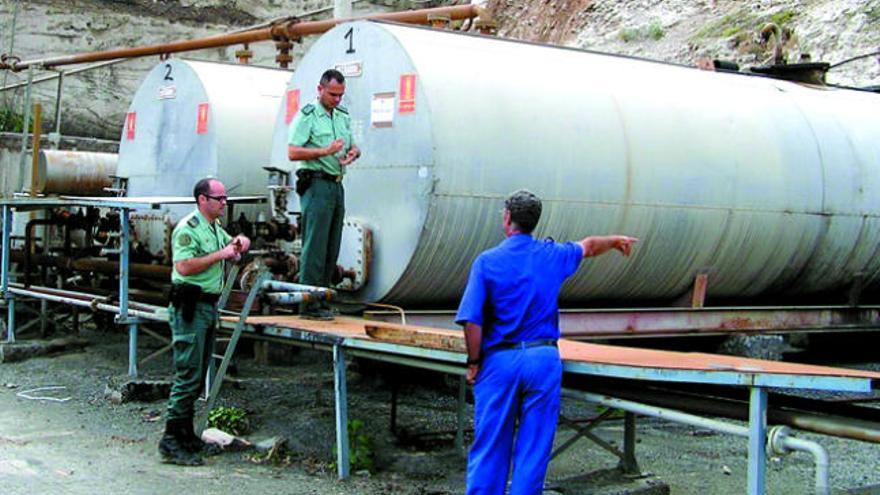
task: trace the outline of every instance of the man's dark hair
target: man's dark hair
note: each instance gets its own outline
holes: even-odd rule
[[[333,69],[327,69],[323,74],[320,80],[320,85],[325,86],[330,83],[331,80],[334,80],[341,84],[344,84],[345,78],[341,72],[337,70]]]
[[[540,218],[542,210],[542,204],[540,198],[528,190],[523,189],[513,192],[505,201],[505,209],[510,212],[510,217],[511,223],[515,224],[517,230],[523,233],[531,233],[536,226]]]
[[[210,183],[216,179],[209,177],[199,180],[195,185],[193,191],[193,195],[197,202],[200,195],[204,195],[207,196],[210,192]]]

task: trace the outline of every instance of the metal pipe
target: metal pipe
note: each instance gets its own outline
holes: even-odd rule
[[[96,303],[97,299],[87,300],[55,295],[43,292],[11,287],[8,292],[22,296],[80,307],[86,307],[112,313],[119,314],[120,310],[119,306],[105,303]],[[153,312],[140,310],[136,310],[129,308],[128,315],[154,321],[167,322],[167,316],[164,316],[157,311]]]
[[[268,293],[267,295],[270,301],[274,304],[296,304],[304,302],[323,300],[330,300],[332,293],[329,291],[311,291],[307,292],[280,292]]]
[[[21,140],[21,152],[19,165],[19,176],[16,191],[22,191],[24,184],[24,173],[26,161],[26,153],[29,130],[30,112],[30,108],[32,93],[32,85],[34,73],[33,68],[29,68],[25,93],[23,113],[22,135]]]
[[[264,290],[281,292],[302,292],[325,291],[329,291],[333,292],[332,289],[321,287],[301,284],[295,283],[283,282],[271,280],[264,283],[263,288]]]
[[[768,443],[772,451],[777,454],[782,455],[788,454],[792,450],[808,453],[813,456],[815,465],[815,491],[816,495],[830,495],[829,474],[830,457],[827,450],[822,446],[815,442],[791,436],[790,428],[783,426],[772,427],[768,435]]]
[[[39,102],[33,104],[33,111],[34,119],[32,135],[32,163],[30,187],[30,196],[37,196],[36,188],[39,182],[39,169],[40,147],[40,143],[42,123],[42,106]]]
[[[568,398],[593,402],[609,407],[679,423],[716,431],[723,433],[749,438],[749,428],[706,418],[677,411],[620,399],[614,397],[586,392],[577,392],[563,388],[562,395]],[[816,464],[816,480],[815,485],[817,494],[828,495],[828,474],[829,458],[827,453],[823,447],[817,443],[780,434],[777,432],[784,427],[771,431],[777,431],[775,437],[783,437],[775,441],[780,449],[798,450],[813,453]],[[782,431],[787,434],[787,429]],[[768,438],[768,443],[773,446]]]
[[[428,15],[445,14],[456,20],[476,17],[480,14],[478,7],[473,5],[456,6],[369,15],[338,19],[304,22],[291,21],[277,24],[266,28],[238,33],[220,35],[204,38],[130,48],[121,48],[96,52],[17,62],[9,64],[0,64],[0,69],[10,69],[16,72],[34,66],[45,68],[123,58],[131,58],[174,53],[279,39],[297,39],[303,36],[324,33],[338,24],[360,20],[381,20],[415,24],[428,24]]]

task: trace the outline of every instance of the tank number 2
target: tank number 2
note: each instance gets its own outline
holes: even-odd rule
[[[165,65],[166,70],[165,77],[164,75],[164,80],[168,81],[172,81],[174,80],[172,76],[171,77],[172,67],[169,63]]]
[[[346,39],[348,39],[348,47],[345,53],[349,54],[354,53],[355,53],[355,50],[353,44],[353,27],[347,31],[344,37]]]

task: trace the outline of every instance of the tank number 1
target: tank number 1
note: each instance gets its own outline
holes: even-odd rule
[[[347,54],[355,53],[355,50],[353,46],[353,27],[347,31],[344,37],[346,39],[349,41],[347,50],[346,51]]]

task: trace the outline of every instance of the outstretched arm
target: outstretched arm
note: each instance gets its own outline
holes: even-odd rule
[[[632,245],[639,240],[633,237],[618,235],[612,235],[610,236],[592,236],[584,238],[579,242],[582,247],[584,257],[592,257],[601,255],[612,249],[620,251],[625,256],[631,255]]]

